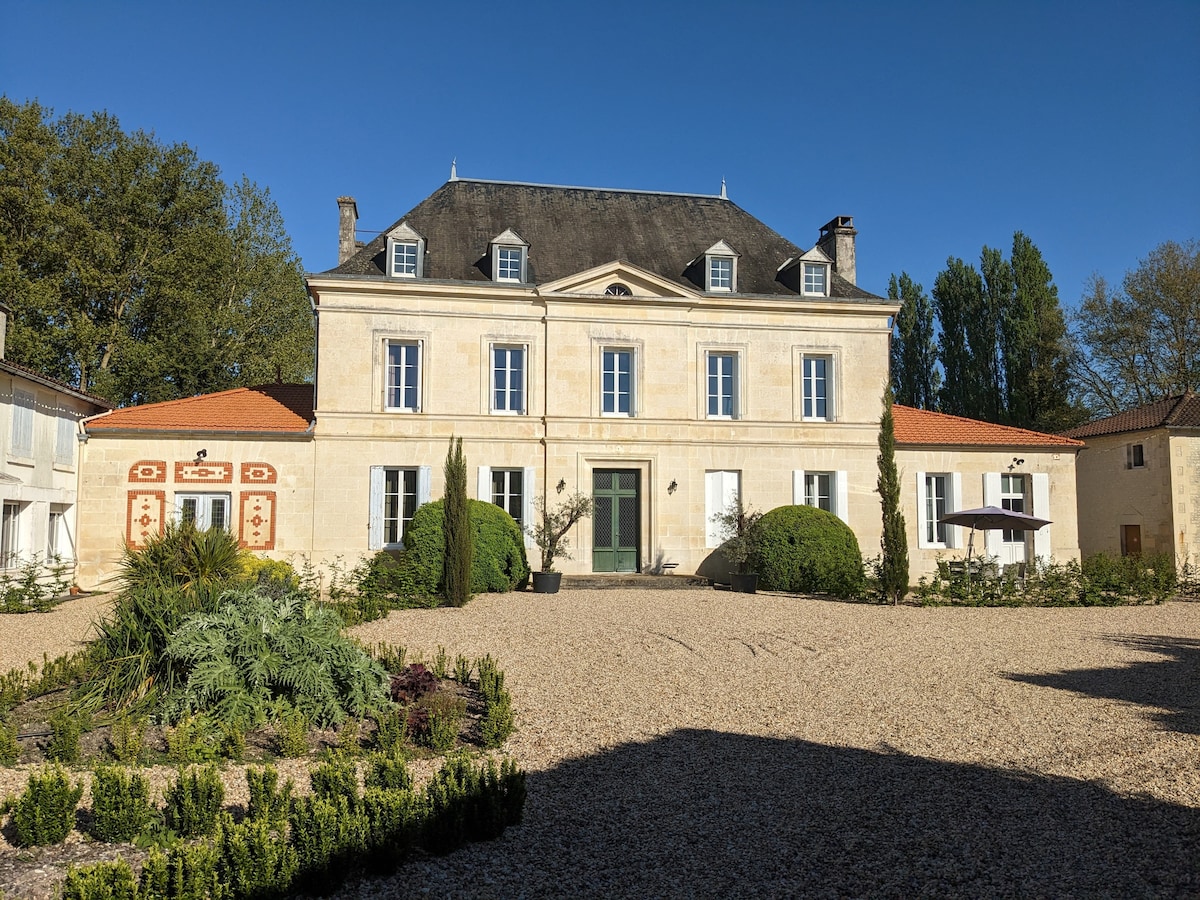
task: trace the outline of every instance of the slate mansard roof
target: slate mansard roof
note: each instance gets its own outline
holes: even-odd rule
[[[123,432],[136,431],[180,432],[187,431],[235,433],[309,434],[313,422],[314,388],[312,384],[269,384],[120,409],[89,419],[85,425],[89,432]]]
[[[326,274],[385,277],[387,234],[403,221],[425,238],[427,255],[423,275],[426,279],[487,282],[489,242],[509,228],[529,243],[529,281],[544,284],[615,261],[623,261],[695,290],[703,285],[703,254],[722,239],[737,252],[737,294],[797,296],[796,292],[777,280],[781,265],[805,252],[727,199],[711,196],[455,179],[446,183],[354,255]],[[831,272],[830,296],[835,299],[883,300]],[[701,266],[688,269],[697,257]]]
[[[1184,394],[1168,398],[1082,425],[1064,432],[1069,437],[1082,438],[1136,431],[1161,427],[1200,427],[1200,396],[1190,391]]]

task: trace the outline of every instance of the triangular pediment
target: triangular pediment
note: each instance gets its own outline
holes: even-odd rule
[[[614,297],[675,299],[684,298],[698,298],[702,295],[684,285],[670,281],[627,262],[615,261],[542,285],[539,290],[543,294],[552,293],[603,296],[607,294]],[[628,289],[627,295],[618,286]]]
[[[812,263],[817,262],[830,264],[834,261],[823,251],[818,246],[814,246],[813,248],[798,257],[797,260]]]
[[[528,242],[523,239],[517,232],[510,228],[503,231],[503,232],[492,239],[490,243],[494,245],[523,246],[529,246]]]
[[[417,231],[404,220],[399,223],[387,233],[387,237],[397,241],[420,241],[424,240],[424,236]]]
[[[721,240],[706,250],[704,255],[711,256],[717,256],[740,257],[740,254],[735,250],[724,240]]]

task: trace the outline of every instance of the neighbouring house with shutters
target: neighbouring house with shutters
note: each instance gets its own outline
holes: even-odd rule
[[[316,564],[400,546],[416,506],[443,494],[442,465],[451,436],[462,437],[475,497],[500,504],[520,522],[530,522],[535,497],[554,502],[577,491],[595,498],[595,514],[571,534],[572,558],[559,565],[567,573],[703,570],[721,541],[712,519],[739,494],[755,509],[805,502],[830,510],[852,526],[867,556],[877,552],[881,523],[876,483],[877,434],[896,304],[856,285],[854,221],[839,216],[820,228],[809,250],[792,243],[723,196],[612,190],[452,178],[364,245],[357,241],[357,204],[340,198],[339,265],[307,277],[318,333],[315,387],[268,386],[113,412],[88,423],[88,572],[104,575],[122,538],[135,544],[171,516],[236,527],[245,545],[281,556],[305,554]],[[901,442],[910,532],[921,537],[919,509],[985,497],[996,482],[996,500],[1056,519],[1052,533],[1026,554],[1075,556],[1073,441],[1009,429],[1010,446],[965,425],[945,439],[922,436],[932,414],[911,411],[913,428]],[[957,535],[934,530],[930,554],[913,554],[925,571],[934,565],[934,551],[955,552]]]
[[[15,577],[15,571],[30,562],[56,561],[70,570],[76,565],[77,535],[79,448],[79,422],[87,416],[111,408],[111,404],[4,358],[4,338],[9,310],[0,303],[0,439],[4,441],[3,464],[0,468],[0,576]]]
[[[1200,396],[1190,391],[1073,428],[1065,434],[1085,442],[1077,464],[1081,549],[1085,555],[1102,552],[1113,555],[1171,554],[1177,566],[1200,564]]]

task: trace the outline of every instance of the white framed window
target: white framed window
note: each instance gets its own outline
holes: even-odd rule
[[[833,513],[844,522],[848,522],[848,490],[849,486],[848,475],[846,471],[801,470],[793,470],[793,504],[814,506]]]
[[[833,361],[831,356],[804,354],[802,358],[802,416],[803,420],[831,421],[834,417],[832,382]]]
[[[36,399],[34,394],[20,389],[15,389],[14,396],[11,442],[11,453],[16,456],[25,457],[32,457],[33,453],[34,431],[34,416]]]
[[[387,271],[390,277],[399,278],[420,278],[423,274],[423,269],[425,242],[423,236],[406,223],[402,222],[387,234]]]
[[[492,387],[491,411],[497,413],[518,414],[522,415],[526,413],[526,363],[527,355],[526,346],[492,345]]]
[[[708,291],[733,291],[733,274],[734,262],[732,257],[712,256],[708,258]]]
[[[1000,480],[1001,494],[1001,508],[1007,510],[1019,513],[1026,513],[1026,480],[1024,475],[1003,473]],[[1007,543],[1025,543],[1025,532],[1004,529],[1002,540]]]
[[[385,409],[389,411],[419,412],[421,408],[421,375],[422,341],[387,341],[386,346],[386,362]]]
[[[721,545],[723,536],[722,529],[717,519],[736,506],[741,490],[741,472],[734,470],[714,470],[705,472],[705,522],[706,548],[715,548]]]
[[[1144,468],[1146,465],[1144,449],[1144,445],[1140,443],[1126,445],[1127,455],[1126,469]]]
[[[738,414],[738,354],[727,351],[709,351],[706,355],[706,376],[707,414],[708,418],[736,418]]]
[[[632,348],[602,348],[601,353],[601,413],[607,415],[633,416],[635,412],[635,380],[634,373],[635,353]]]
[[[368,545],[371,550],[403,548],[404,535],[418,507],[429,501],[431,489],[431,466],[405,467],[374,466],[370,470],[370,509],[368,529]]]
[[[812,263],[804,262],[802,266],[802,294],[808,296],[828,296],[829,266],[822,263]]]
[[[496,251],[497,255],[496,280],[504,282],[523,282],[524,260],[525,251],[523,247],[511,246],[499,246]]]
[[[480,466],[478,472],[478,483],[477,498],[500,506],[507,511],[522,529],[525,545],[530,548],[534,545],[531,534],[526,529],[526,525],[534,521],[533,496],[534,492],[535,472],[534,467],[511,468]]]
[[[73,465],[75,452],[77,427],[74,419],[66,415],[60,415],[56,421],[55,463],[68,466]]]
[[[175,501],[178,520],[181,524],[190,524],[201,530],[213,528],[230,530],[230,493],[175,493]]]
[[[67,513],[70,507],[60,504],[50,504],[48,522],[46,560],[73,560],[75,555],[73,541],[69,532]]]
[[[402,241],[392,243],[392,256],[391,275],[395,277],[416,277],[418,266],[418,246],[416,242]]]
[[[0,568],[10,568],[18,564],[20,549],[21,503],[15,501],[4,501],[0,518]]]
[[[918,472],[916,476],[918,525],[918,547],[929,549],[942,549],[958,546],[956,526],[944,524],[940,520],[945,514],[958,508],[961,494],[961,473],[934,473]]]

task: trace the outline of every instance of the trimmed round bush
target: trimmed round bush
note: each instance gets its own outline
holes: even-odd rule
[[[510,515],[496,504],[470,499],[468,504],[474,544],[470,586],[471,593],[506,592],[526,587],[530,571],[520,528]],[[405,533],[405,546],[417,587],[431,594],[442,593],[444,546],[443,522],[444,518],[443,501],[439,500],[419,506]]]
[[[765,514],[758,524],[759,531],[751,561],[764,589],[803,593],[826,593],[841,597],[857,596],[864,587],[863,561],[857,540],[850,528],[835,515],[819,508],[801,505],[779,507]]]

